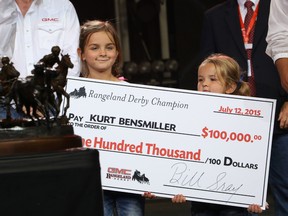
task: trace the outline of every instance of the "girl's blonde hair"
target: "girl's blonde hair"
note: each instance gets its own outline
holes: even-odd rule
[[[241,80],[241,73],[242,73],[239,65],[234,59],[226,55],[220,53],[216,53],[209,56],[203,61],[199,67],[202,65],[209,63],[214,65],[215,66],[216,74],[220,81],[226,88],[230,87],[234,84],[236,84],[236,88],[232,94],[237,95],[250,96],[250,88],[248,83]]]
[[[119,77],[121,68],[123,63],[122,56],[122,52],[118,35],[113,25],[108,21],[94,20],[90,20],[92,21],[86,21],[81,27],[79,41],[79,47],[81,51],[82,52],[83,52],[85,47],[89,40],[92,34],[98,32],[106,32],[111,41],[115,43],[116,50],[118,51],[118,55],[116,60],[113,66],[112,67],[112,74],[117,77]],[[89,73],[88,67],[86,61],[85,61],[81,59],[81,76],[83,77],[87,77]]]

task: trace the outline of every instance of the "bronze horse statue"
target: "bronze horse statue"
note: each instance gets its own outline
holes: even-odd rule
[[[6,119],[11,119],[11,113],[10,111],[11,101],[7,95],[9,95],[11,90],[12,89],[20,74],[15,68],[13,65],[13,63],[10,63],[10,59],[9,58],[4,56],[1,60],[3,66],[2,67],[0,73],[0,91],[1,101],[1,105],[6,107]]]
[[[16,109],[18,113],[22,113],[24,114],[33,121],[35,117],[38,121],[41,116],[47,117],[48,111],[45,106],[47,98],[45,91],[45,83],[44,64],[36,64],[31,72],[35,76],[28,76],[24,79],[17,79],[13,85],[9,93],[6,97],[10,101],[14,100],[16,105]],[[23,111],[23,107],[25,108],[25,112]]]
[[[15,81],[19,77],[20,73],[17,71],[13,65],[13,63],[10,63],[10,59],[7,57],[2,57],[1,61],[3,65],[0,72],[0,86],[1,84],[0,95],[3,96],[4,96],[10,91],[11,87]]]
[[[56,76],[50,75],[51,76],[50,81],[52,91],[56,93],[57,99],[57,106],[56,111],[57,109],[57,115],[56,113],[57,117],[60,111],[60,108],[62,104],[62,97],[63,95],[66,99],[66,105],[62,107],[64,107],[63,112],[63,116],[66,116],[67,111],[70,106],[70,95],[65,91],[65,87],[67,83],[67,79],[68,69],[71,68],[71,70],[74,66],[72,62],[71,61],[69,54],[63,55],[61,53],[61,59],[57,67],[56,68]],[[51,70],[50,73],[51,75]]]
[[[58,65],[55,69],[50,68],[46,68],[44,64],[40,62],[34,66],[34,70],[30,71],[34,76],[29,76],[24,79],[26,80],[17,80],[13,85],[9,94],[8,95],[9,101],[14,100],[16,104],[17,112],[22,112],[22,108],[25,107],[26,111],[26,114],[33,122],[35,117],[38,121],[40,117],[45,117],[48,127],[50,123],[51,113],[55,120],[56,120],[59,114],[62,101],[62,95],[66,97],[67,103],[64,109],[64,117],[66,114],[66,112],[69,107],[69,95],[64,89],[66,85],[67,81],[68,68],[73,68],[73,65],[68,54],[67,55],[63,55]],[[54,91],[57,97],[55,100]]]

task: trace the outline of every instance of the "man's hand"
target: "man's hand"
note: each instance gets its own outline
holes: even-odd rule
[[[280,126],[281,129],[287,129],[288,127],[288,102],[285,102],[281,108],[281,109],[278,119]]]

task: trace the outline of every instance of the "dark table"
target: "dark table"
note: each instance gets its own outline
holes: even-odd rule
[[[0,157],[0,216],[83,216],[103,216],[103,201],[100,172],[99,155],[98,151],[90,149],[74,149],[65,151],[41,153],[35,154],[26,154],[14,156],[6,156]]]

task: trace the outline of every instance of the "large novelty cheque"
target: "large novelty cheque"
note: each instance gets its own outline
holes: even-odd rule
[[[132,84],[124,82],[110,82],[81,78],[69,77],[66,90],[70,95],[70,107],[67,114],[74,128],[74,132],[82,137],[84,147],[98,149],[100,153],[101,173],[103,189],[141,194],[148,191],[162,197],[172,197],[177,194],[182,194],[189,200],[235,206],[246,207],[250,204],[255,203],[265,207],[274,116],[276,101],[269,99],[226,95],[159,87]]]

